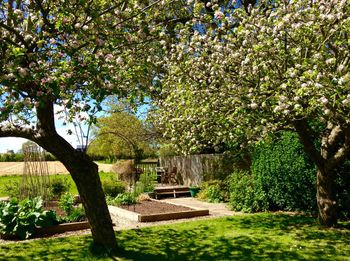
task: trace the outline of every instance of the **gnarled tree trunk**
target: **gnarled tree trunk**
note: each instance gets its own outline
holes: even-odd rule
[[[319,169],[317,172],[317,202],[319,213],[319,222],[323,225],[330,227],[336,226],[337,222],[337,206],[335,197],[334,184],[334,180],[333,173],[329,171],[321,170]]]
[[[98,167],[89,156],[82,152],[75,150],[67,141],[57,134],[54,124],[54,117],[53,104],[49,102],[45,106],[37,110],[38,122],[37,127],[39,131],[34,140],[36,142],[45,149],[51,153],[60,161],[61,161],[70,173],[76,185],[84,206],[91,228],[93,240],[95,245],[99,245],[111,249],[116,248],[116,240],[111,219],[105,199],[104,193],[102,189],[101,183],[98,172]]]
[[[306,120],[302,119],[294,122],[294,126],[304,147],[305,151],[317,167],[317,185],[316,183],[318,214],[320,223],[328,227],[332,227],[337,225],[338,216],[337,215],[337,207],[335,187],[335,177],[334,172],[336,168],[345,162],[350,151],[350,126],[341,126],[328,123],[322,133],[315,133],[309,126]],[[315,145],[315,137],[319,138],[321,142],[321,148],[317,149]]]

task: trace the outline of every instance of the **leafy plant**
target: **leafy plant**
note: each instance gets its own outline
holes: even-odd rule
[[[153,192],[154,190],[156,178],[156,174],[149,172],[145,172],[140,175],[140,179],[136,183],[135,193],[139,195],[140,194],[144,192]]]
[[[84,208],[81,206],[77,207],[74,207],[73,209],[68,216],[67,216],[63,219],[67,222],[77,222],[85,220],[86,216]]]
[[[8,202],[4,204],[3,202],[0,208],[0,233],[7,236],[11,236],[16,237],[22,239],[26,239],[33,235],[35,231],[36,227],[47,227],[58,223],[57,217],[55,212],[51,211],[46,211],[43,209],[42,200],[41,198],[27,199],[19,202],[15,197]]]
[[[271,210],[314,211],[317,209],[316,200],[316,168],[304,151],[302,144],[300,142],[297,134],[292,132],[281,132],[273,135],[270,140],[265,140],[256,146],[253,153],[252,172],[255,180],[266,194],[269,204]]]
[[[52,198],[60,198],[63,194],[68,192],[70,188],[71,184],[70,183],[67,179],[61,178],[56,178],[52,180],[50,184],[50,193]]]
[[[266,211],[268,208],[268,202],[265,194],[258,185],[255,180],[252,174],[248,172],[241,171],[232,173],[229,178],[229,186],[230,198],[229,203],[232,209],[236,211],[251,212]]]
[[[228,190],[226,185],[225,182],[217,180],[213,180],[215,181],[203,182],[201,185],[201,190],[198,194],[197,197],[200,199],[213,203],[217,203],[226,201],[228,197]]]
[[[125,190],[126,186],[124,182],[116,180],[115,178],[108,178],[110,179],[103,180],[102,183],[102,187],[104,192],[106,196],[116,197],[117,195],[125,192]]]
[[[75,202],[74,198],[71,194],[67,193],[61,197],[59,202],[59,206],[66,214],[68,216],[73,212],[74,208],[74,202]]]
[[[109,205],[118,206],[125,205],[129,205],[136,204],[138,201],[137,196],[133,193],[122,193],[124,194],[120,194],[114,198],[112,197],[106,197],[107,204]]]
[[[67,193],[60,198],[59,205],[59,207],[64,211],[66,215],[62,217],[61,216],[61,221],[66,222],[76,222],[84,220],[86,218],[86,214],[84,209],[81,205],[79,206],[75,206],[75,199],[71,194]]]

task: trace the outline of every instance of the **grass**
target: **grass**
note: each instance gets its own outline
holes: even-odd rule
[[[314,218],[302,216],[291,216],[283,214],[254,214],[223,218],[197,221],[139,229],[121,231],[116,233],[118,244],[118,254],[112,258],[116,260],[196,260],[312,260],[350,260],[350,223],[342,223],[340,229],[321,229]],[[91,236],[72,236],[67,238],[44,239],[17,244],[0,245],[1,260],[112,260],[106,257],[97,257],[90,254],[87,248],[92,241]]]
[[[3,175],[5,176],[0,176],[0,197],[10,196],[9,195],[7,186],[10,184],[14,184],[14,186],[18,186],[18,184],[20,184],[22,177],[21,175]],[[69,192],[74,195],[78,194],[76,186],[71,177],[69,174],[59,174],[55,175],[50,175],[50,179],[62,179],[66,180],[66,182],[70,184],[70,190]],[[115,174],[111,173],[100,172],[99,174],[101,179],[102,180],[106,179],[109,177],[115,176]]]

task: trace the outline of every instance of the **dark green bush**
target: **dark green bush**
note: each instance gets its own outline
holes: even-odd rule
[[[252,174],[247,171],[239,171],[231,174],[228,179],[230,196],[229,204],[234,211],[252,212],[265,211],[268,209],[268,204],[266,194],[264,193]]]
[[[309,159],[305,153],[302,144],[300,143],[296,133],[290,132],[282,132],[277,134],[270,140],[266,140],[255,147],[253,154],[252,171],[255,181],[266,195],[271,210],[292,210],[315,211],[317,206],[316,203],[316,169],[314,165]]]
[[[0,233],[7,236],[11,236],[16,237],[20,239],[26,239],[33,235],[35,231],[36,227],[46,227],[51,226],[58,223],[58,220],[55,211],[45,211],[43,208],[42,201],[39,197],[31,200],[27,199],[19,202],[15,197],[8,202],[1,205],[0,210]]]
[[[336,180],[335,184],[336,196],[337,201],[339,210],[338,213],[339,213],[339,217],[343,219],[350,219],[350,174],[349,176],[350,170],[350,162],[348,159],[341,167],[337,168],[336,173]]]
[[[110,178],[102,181],[102,187],[105,194],[106,195],[113,197],[115,197],[119,194],[124,193],[125,191],[126,186],[124,182],[111,178]]]
[[[54,178],[50,183],[50,192],[51,198],[55,198],[58,199],[65,193],[69,192],[70,187],[71,185],[69,181],[67,179],[63,178]]]
[[[200,187],[201,189],[197,196],[200,199],[207,201],[211,203],[215,203],[224,202],[228,200],[228,188],[226,182],[218,180],[212,180],[214,181],[203,182]]]

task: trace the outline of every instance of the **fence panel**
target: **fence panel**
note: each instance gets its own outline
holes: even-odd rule
[[[198,185],[204,181],[216,179],[223,179],[234,170],[234,162],[230,158],[223,154],[201,154],[199,155],[177,156],[171,156],[160,158],[160,166],[170,169],[176,166],[178,174],[180,183],[188,186],[193,185]]]

